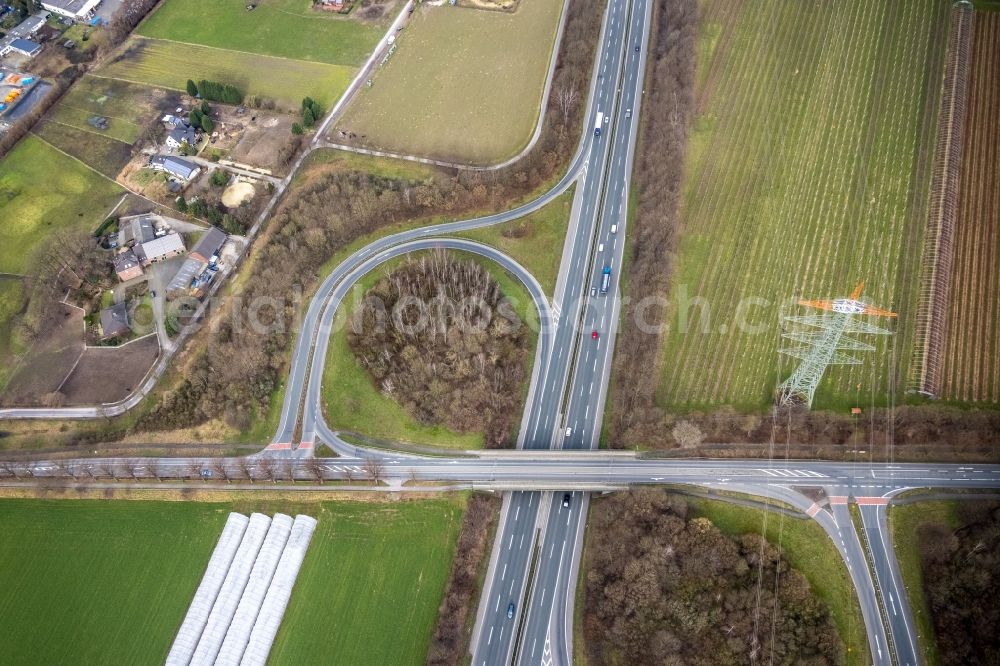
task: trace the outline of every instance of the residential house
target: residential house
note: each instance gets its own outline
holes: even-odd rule
[[[122,302],[108,308],[102,309],[100,315],[101,339],[108,339],[124,335],[129,332],[128,312],[126,303]]]
[[[149,168],[156,170],[163,171],[172,175],[181,180],[186,181],[196,177],[200,173],[201,167],[191,161],[178,157],[166,155],[155,155],[150,159]]]
[[[114,257],[114,267],[119,279],[123,282],[139,277],[143,275],[143,268],[136,255],[132,249],[127,249]]]
[[[213,227],[201,237],[192,250],[189,256],[205,264],[209,264],[213,256],[217,257],[219,252],[227,239],[227,235],[221,230],[215,227]]]
[[[42,49],[41,45],[35,42],[26,39],[16,38],[9,41],[5,41],[0,47],[0,57],[12,52],[18,53],[29,57],[33,57],[39,53]]]
[[[76,20],[84,20],[89,17],[100,4],[102,0],[41,0],[41,4],[44,9],[50,12]]]
[[[197,144],[197,133],[195,129],[188,125],[179,125],[169,132],[165,142],[166,146],[171,149],[178,149],[185,143],[192,147]]]
[[[185,247],[180,234],[170,233],[136,245],[133,250],[140,263],[144,266],[176,256],[184,253]]]

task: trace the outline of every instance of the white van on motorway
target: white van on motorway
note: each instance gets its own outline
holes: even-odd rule
[[[615,224],[614,223],[611,227],[611,232],[612,234],[616,234],[617,232],[617,225]]]

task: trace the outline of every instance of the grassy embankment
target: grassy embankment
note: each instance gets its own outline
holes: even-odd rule
[[[932,621],[924,593],[918,533],[921,524],[937,522],[957,528],[960,524],[957,512],[957,500],[929,501],[891,506],[888,516],[889,526],[906,593],[913,613],[922,661],[930,666],[939,662]]]

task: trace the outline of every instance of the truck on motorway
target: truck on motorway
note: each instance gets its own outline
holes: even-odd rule
[[[611,274],[611,268],[608,266],[604,266],[602,273],[602,278],[600,290],[601,294],[607,294],[610,284]]]
[[[594,132],[595,136],[600,136],[603,122],[604,115],[603,112],[598,112],[596,116],[595,128]]]

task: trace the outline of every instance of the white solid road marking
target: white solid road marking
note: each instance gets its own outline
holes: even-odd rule
[[[502,572],[501,579],[502,581],[505,580],[505,576],[507,568],[507,564],[505,562],[504,567]]]

